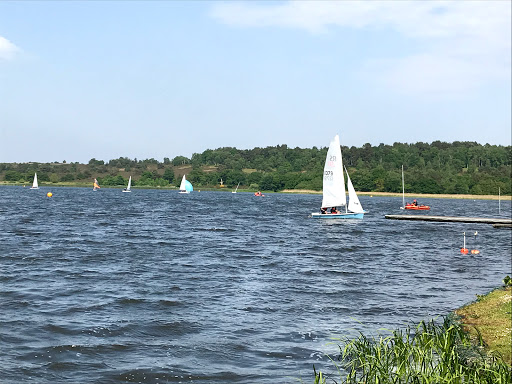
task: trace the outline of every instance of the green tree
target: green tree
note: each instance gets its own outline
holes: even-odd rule
[[[168,184],[172,184],[175,178],[173,170],[169,168],[166,168],[162,177],[163,179],[167,180]]]

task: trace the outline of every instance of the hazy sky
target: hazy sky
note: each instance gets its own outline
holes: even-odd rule
[[[0,162],[29,162],[108,160],[123,156],[140,159],[185,156],[224,146],[246,149],[286,144],[291,147],[325,147],[338,132],[343,146],[400,142],[465,141],[511,145],[511,1],[419,1],[415,2],[395,1],[298,1],[223,2],[207,1],[54,1],[0,1]]]

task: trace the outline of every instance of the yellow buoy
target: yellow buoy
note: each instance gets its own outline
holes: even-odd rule
[[[48,192],[47,195],[47,197],[52,197],[53,196],[52,192]]]

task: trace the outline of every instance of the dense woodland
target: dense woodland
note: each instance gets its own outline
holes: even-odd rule
[[[30,184],[36,171],[40,184],[77,185],[92,184],[93,178],[97,178],[101,186],[121,186],[126,184],[129,176],[133,179],[132,186],[159,187],[177,187],[183,173],[196,189],[207,188],[221,188],[221,180],[224,187],[231,188],[240,183],[240,188],[255,190],[276,191],[291,189],[321,190],[323,169],[327,148],[288,148],[285,144],[280,146],[242,150],[230,147],[220,148],[193,154],[191,158],[177,156],[172,159],[166,158],[161,162],[154,159],[138,160],[123,157],[107,161],[92,159],[86,164],[61,162],[49,163],[0,163],[0,181],[5,183]],[[416,193],[451,194],[498,194],[499,187],[502,194],[511,195],[512,146],[481,145],[475,142],[456,142],[450,143],[435,141],[430,144],[421,142],[413,144],[402,143],[374,146],[366,144],[361,147],[342,147],[343,158],[356,190],[378,192],[401,192],[401,167],[404,166],[406,192]]]

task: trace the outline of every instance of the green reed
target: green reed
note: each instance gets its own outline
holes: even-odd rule
[[[459,324],[446,316],[441,325],[434,321],[426,322],[422,321],[415,327],[407,327],[404,331],[394,330],[389,336],[367,337],[361,333],[357,338],[344,340],[340,346],[340,354],[337,361],[333,361],[337,369],[339,377],[335,378],[329,377],[324,373],[315,371],[315,384],[323,384],[328,382],[350,384],[439,384],[443,383],[458,384],[503,384],[512,382],[512,371],[510,366],[506,364],[500,356],[486,354],[481,341],[476,345],[472,343],[468,335]]]

